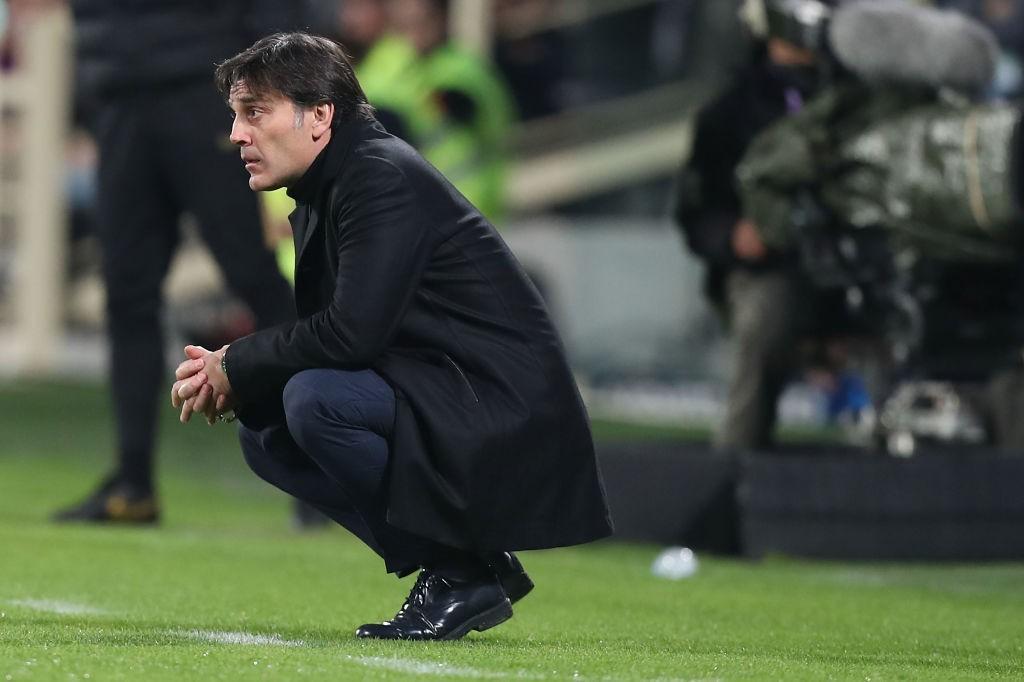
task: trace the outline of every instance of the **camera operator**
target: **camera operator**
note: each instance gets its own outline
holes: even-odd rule
[[[734,341],[726,411],[715,438],[715,447],[722,450],[761,449],[770,447],[778,400],[795,365],[795,343],[807,318],[807,302],[802,290],[796,259],[786,250],[768,248],[761,239],[756,221],[744,213],[734,174],[751,141],[762,131],[781,118],[796,113],[819,90],[824,76],[815,52],[794,42],[793,30],[777,3],[748,0],[740,12],[757,43],[751,62],[723,93],[697,113],[692,150],[679,175],[675,216],[691,251],[706,263],[706,293],[721,314]]]
[[[984,26],[962,14],[922,7],[910,3],[873,0],[843,3],[832,13],[819,0],[775,0],[780,5],[818,7],[823,18],[809,35],[814,41],[808,46],[842,74],[796,115],[772,125],[754,140],[735,172],[743,207],[757,219],[760,239],[773,248],[788,249],[801,239],[801,219],[808,216],[803,199],[810,193],[830,224],[853,228],[883,228],[953,256],[986,257],[995,241],[1015,238],[1020,213],[1013,186],[1018,162],[1012,148],[1021,113],[1018,107],[1001,103],[979,104],[979,99],[992,82],[998,53],[994,37]]]
[[[1021,210],[1024,151],[1019,104],[984,102],[996,70],[998,51],[992,31],[968,16],[909,3],[862,0],[839,5],[834,11],[816,0],[776,0],[806,17],[814,5],[821,20],[805,32],[814,42],[803,43],[842,74],[797,113],[776,122],[754,139],[735,171],[742,205],[757,227],[759,239],[771,250],[804,249],[810,235],[831,235],[835,245],[873,234],[882,235],[897,275],[893,283],[863,279],[864,290],[892,308],[881,315],[911,311],[916,321],[902,345],[900,374],[915,385],[940,377],[947,382],[989,380],[987,401],[975,407],[986,416],[988,437],[999,446],[1022,445],[1017,406],[1023,402],[1024,377],[1020,363],[1019,267],[1024,231]],[[950,412],[951,429],[932,434],[940,440],[956,439],[953,432],[978,432],[958,425],[975,419]],[[888,412],[889,400],[880,418],[884,431],[907,416]],[[898,265],[891,255],[894,247],[913,254],[907,265]],[[878,320],[879,331],[889,333],[892,320]],[[956,300],[971,301],[968,307],[956,308]],[[951,398],[961,390],[947,383]],[[1006,358],[1018,358],[1008,372]]]

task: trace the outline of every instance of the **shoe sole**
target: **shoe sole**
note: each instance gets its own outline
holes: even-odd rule
[[[499,625],[512,617],[513,613],[510,602],[507,598],[499,604],[467,621],[441,638],[443,640],[453,640],[460,639],[473,630],[481,632]]]

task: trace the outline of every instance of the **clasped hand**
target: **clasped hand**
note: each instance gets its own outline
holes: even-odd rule
[[[181,408],[180,422],[187,423],[195,412],[202,414],[210,425],[214,424],[221,415],[235,407],[235,401],[230,382],[222,369],[222,361],[227,345],[216,351],[210,351],[202,347],[189,345],[184,348],[187,359],[178,366],[175,372],[175,380],[171,392],[171,403],[176,408]]]

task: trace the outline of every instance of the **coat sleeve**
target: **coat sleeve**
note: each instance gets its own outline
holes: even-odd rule
[[[333,204],[321,229],[334,230],[337,236],[337,273],[331,302],[327,308],[301,320],[251,334],[231,344],[226,361],[230,382],[243,411],[248,404],[280,393],[291,376],[307,368],[365,369],[371,366],[393,339],[432,252],[432,231],[423,219],[424,207],[401,171],[387,160],[373,159],[365,161],[362,174],[347,179]]]

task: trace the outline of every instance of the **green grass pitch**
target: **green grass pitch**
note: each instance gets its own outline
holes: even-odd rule
[[[676,582],[653,578],[648,569],[659,547],[603,543],[589,547],[523,553],[524,562],[539,585],[504,626],[451,643],[389,643],[356,641],[351,632],[362,622],[390,617],[411,585],[384,574],[379,560],[339,529],[306,535],[290,531],[287,501],[244,469],[230,427],[178,426],[168,406],[159,458],[166,521],[156,530],[56,526],[45,521],[50,510],[86,492],[107,461],[111,440],[106,394],[97,386],[17,383],[0,387],[0,681],[81,680],[361,680],[365,679],[678,680],[785,679],[898,680],[1024,679],[1024,566],[875,565],[810,562],[775,558],[755,563],[704,557],[696,577]]]

